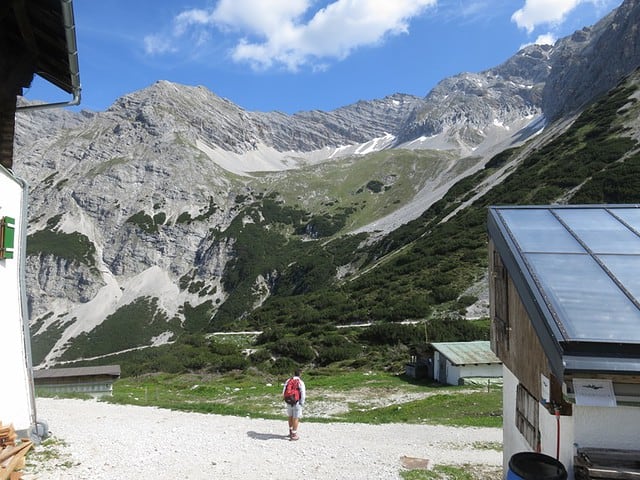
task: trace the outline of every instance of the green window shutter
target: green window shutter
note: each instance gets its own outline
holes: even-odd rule
[[[12,259],[14,254],[14,245],[15,223],[15,219],[10,217],[4,217],[0,219],[0,259]]]

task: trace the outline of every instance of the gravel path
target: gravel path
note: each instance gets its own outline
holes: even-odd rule
[[[278,421],[181,412],[155,408],[118,405],[89,400],[37,398],[38,419],[47,423],[55,445],[54,458],[37,451],[50,447],[37,446],[32,459],[24,470],[24,480],[47,479],[99,480],[128,479],[142,480],[207,479],[320,479],[324,480],[361,479],[400,479],[401,457],[405,456],[431,460],[431,464],[457,465],[474,464],[489,466],[495,471],[502,463],[502,453],[491,449],[475,449],[473,442],[502,442],[502,430],[494,428],[459,428],[436,426],[393,424],[375,426],[371,425],[335,423],[302,423],[299,432],[301,439],[295,443],[288,440],[286,419]]]

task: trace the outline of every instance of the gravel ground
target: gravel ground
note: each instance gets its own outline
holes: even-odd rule
[[[29,454],[27,466],[23,471],[23,480],[59,480],[168,479],[282,479],[337,479],[399,479],[403,468],[402,456],[427,459],[431,465],[469,465],[478,471],[489,472],[489,478],[501,478],[502,453],[492,449],[478,449],[478,442],[502,443],[502,430],[495,428],[464,428],[402,424],[374,425],[331,423],[301,423],[299,441],[288,441],[286,418],[281,421],[180,412],[157,408],[116,405],[90,400],[37,398],[38,419],[47,422],[52,438]]]

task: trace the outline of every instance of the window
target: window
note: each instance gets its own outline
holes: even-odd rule
[[[532,449],[536,450],[538,446],[540,437],[539,426],[539,411],[538,402],[536,398],[530,394],[523,385],[518,383],[516,395],[516,415],[515,419],[517,428],[527,441]]]
[[[14,252],[14,241],[15,219],[8,217],[2,217],[0,220],[0,259],[9,259],[13,258]]]

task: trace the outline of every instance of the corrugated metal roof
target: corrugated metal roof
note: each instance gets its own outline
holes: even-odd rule
[[[495,355],[491,349],[489,341],[473,341],[469,342],[453,342],[431,343],[432,347],[449,360],[454,365],[483,364],[501,364],[500,359]]]
[[[107,375],[117,377],[119,377],[121,372],[119,365],[110,365],[106,366],[81,367],[65,368],[58,368],[33,370],[33,379],[55,378],[74,377],[98,375]]]

